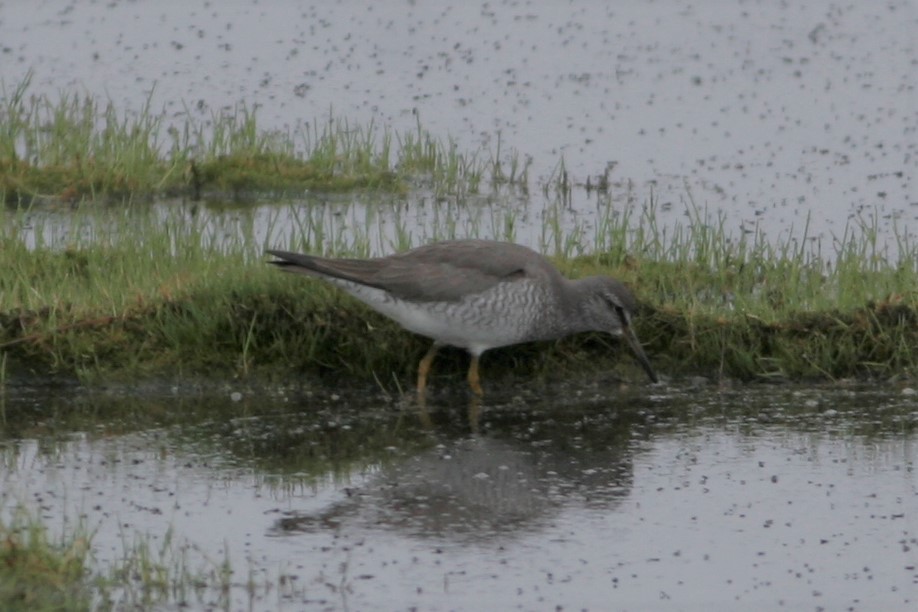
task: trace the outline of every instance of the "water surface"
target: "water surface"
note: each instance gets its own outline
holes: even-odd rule
[[[227,390],[146,387],[94,392],[66,389],[55,395],[35,388],[13,387],[5,392],[0,499],[7,512],[18,502],[36,510],[53,529],[81,521],[95,529],[94,549],[99,564],[118,560],[133,533],[182,547],[192,567],[228,559],[233,569],[232,609],[405,609],[445,610],[492,609],[816,609],[911,610],[918,600],[918,475],[918,404],[910,388],[755,386],[724,388],[701,386],[608,387],[585,384],[556,390],[544,398],[522,386],[486,400],[472,424],[461,388],[442,390],[423,416],[411,404],[371,393],[293,389]],[[216,597],[200,592],[192,607],[207,607]]]

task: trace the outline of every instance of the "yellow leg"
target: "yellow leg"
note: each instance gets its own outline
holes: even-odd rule
[[[417,391],[419,397],[423,397],[426,391],[427,376],[431,368],[432,363],[440,345],[438,343],[434,343],[421,360],[418,367]]]
[[[483,396],[483,391],[480,384],[479,369],[479,357],[476,355],[472,355],[468,375],[468,382],[474,394],[480,397]]]
[[[473,395],[469,398],[468,417],[471,434],[479,434],[479,426],[482,398],[480,395]]]

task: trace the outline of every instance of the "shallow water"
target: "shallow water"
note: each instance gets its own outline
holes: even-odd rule
[[[42,3],[6,2],[0,14],[0,78],[9,90],[32,70],[32,93],[86,92],[136,111],[148,100],[180,125],[186,113],[202,120],[239,103],[258,108],[263,129],[286,129],[334,115],[362,124],[374,123],[401,132],[415,130],[416,116],[437,137],[454,139],[462,151],[503,148],[531,156],[534,179],[552,175],[562,157],[574,183],[609,172],[615,208],[657,197],[661,224],[679,223],[692,206],[726,215],[726,229],[738,234],[760,226],[773,241],[791,234],[820,242],[827,256],[853,216],[877,214],[880,252],[896,256],[893,228],[906,229],[918,216],[918,190],[914,170],[918,146],[918,90],[914,85],[918,4],[909,0],[841,5],[827,0],[800,3],[750,2],[474,2],[322,3],[278,2],[82,2],[51,0]],[[519,222],[517,240],[539,247],[541,201],[533,188],[532,223]],[[577,189],[571,207],[589,222],[599,204]]]
[[[918,601],[918,399],[911,388],[750,386],[720,388],[700,381],[697,385],[610,388],[585,384],[542,393],[514,387],[486,400],[472,422],[461,387],[439,390],[424,416],[410,403],[367,392],[291,389],[118,388],[103,392],[11,386],[5,393],[0,491],[4,512],[21,502],[40,514],[52,529],[81,522],[96,530],[93,547],[99,564],[117,560],[134,533],[148,534],[157,545],[168,539],[185,552],[190,566],[228,559],[234,571],[229,607],[233,609],[511,609],[816,609],[911,610]],[[216,605],[217,596],[204,592],[190,598],[192,608]],[[275,587],[247,588],[248,581]]]

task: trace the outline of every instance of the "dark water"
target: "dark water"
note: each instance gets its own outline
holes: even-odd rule
[[[3,395],[1,501],[5,512],[24,503],[54,530],[81,522],[95,530],[94,551],[100,566],[115,561],[138,534],[183,550],[190,568],[228,558],[234,571],[228,599],[230,609],[544,609],[816,609],[911,610],[918,601],[918,396],[908,387],[717,386],[703,383],[624,388],[585,386],[533,391],[520,385],[470,407],[461,388],[441,390],[423,414],[411,403],[373,392],[276,388],[124,387],[105,391],[9,385]],[[201,593],[191,607],[207,607],[209,596]]]

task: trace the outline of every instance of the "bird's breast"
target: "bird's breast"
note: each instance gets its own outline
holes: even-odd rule
[[[543,338],[551,326],[545,322],[550,320],[555,307],[550,295],[546,293],[543,285],[524,279],[496,284],[486,291],[467,295],[456,301],[414,301],[400,299],[383,290],[336,279],[335,284],[380,313],[394,320],[406,329],[442,343],[467,349],[475,355],[489,349]]]

